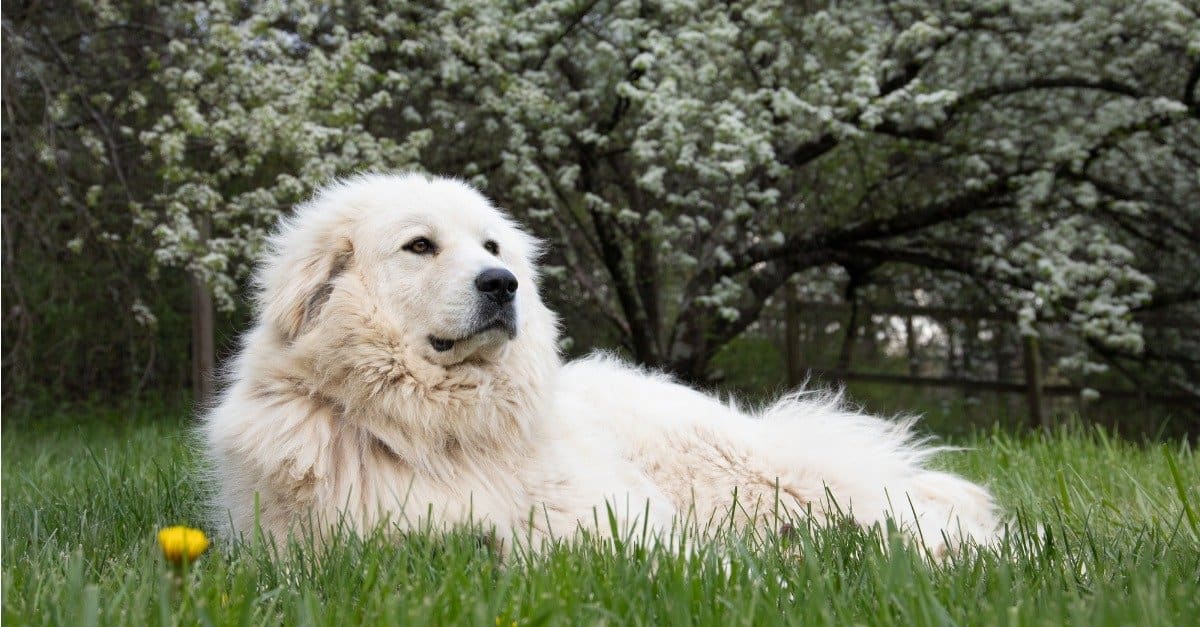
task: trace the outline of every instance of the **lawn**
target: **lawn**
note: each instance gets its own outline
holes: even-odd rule
[[[893,542],[885,552],[875,536],[845,527],[766,537],[728,535],[685,557],[664,549],[584,542],[558,547],[536,557],[511,556],[502,562],[472,534],[348,538],[318,552],[300,543],[289,547],[216,544],[179,580],[161,557],[154,539],[157,528],[175,523],[199,524],[202,490],[183,412],[147,407],[123,411],[66,411],[36,417],[5,414],[3,432],[3,624],[422,624],[523,625],[546,624],[1004,624],[1198,624],[1200,606],[1200,458],[1184,443],[1131,443],[1077,427],[1046,436],[1015,436],[999,431],[979,433],[952,442],[972,448],[940,457],[939,462],[991,485],[1016,522],[1014,539],[999,551],[971,553],[943,564],[928,565],[915,552]],[[1044,535],[1027,532],[1040,524]]]

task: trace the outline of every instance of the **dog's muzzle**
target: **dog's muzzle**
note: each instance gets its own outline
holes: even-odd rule
[[[501,268],[491,268],[483,271],[476,277],[475,282],[478,298],[477,310],[472,327],[472,331],[458,338],[441,338],[434,336],[429,336],[430,345],[438,352],[450,351],[457,343],[486,332],[499,330],[504,331],[510,340],[515,338],[517,333],[517,323],[515,300],[518,284],[516,277],[508,270]]]

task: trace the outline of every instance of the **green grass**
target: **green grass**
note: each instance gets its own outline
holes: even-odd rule
[[[534,625],[539,624],[969,624],[1197,624],[1200,607],[1200,458],[1183,444],[1134,444],[1080,428],[1045,436],[1015,437],[1002,432],[979,433],[959,442],[974,449],[944,456],[939,462],[991,485],[1023,530],[1044,526],[1044,537],[1021,531],[1001,551],[970,554],[943,564],[927,565],[916,553],[892,541],[891,551],[880,550],[872,535],[842,526],[780,538],[729,535],[686,557],[661,549],[578,542],[535,557],[512,557],[502,563],[471,534],[347,538],[320,552],[299,544],[274,550],[258,545],[216,546],[195,563],[177,588],[154,543],[154,532],[163,525],[200,522],[200,487],[194,482],[195,455],[177,411],[147,409],[6,418],[3,431],[3,624],[408,624]]]

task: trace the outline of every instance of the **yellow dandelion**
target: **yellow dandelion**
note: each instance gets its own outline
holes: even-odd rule
[[[158,537],[159,544],[165,557],[171,562],[180,562],[186,558],[189,561],[193,561],[209,547],[209,541],[203,531],[185,526],[172,526],[160,530]]]

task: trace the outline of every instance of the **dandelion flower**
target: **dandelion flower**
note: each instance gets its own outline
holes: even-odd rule
[[[158,537],[159,544],[166,558],[173,562],[179,562],[185,559],[193,561],[209,547],[209,541],[203,531],[185,526],[172,526],[160,530]]]

